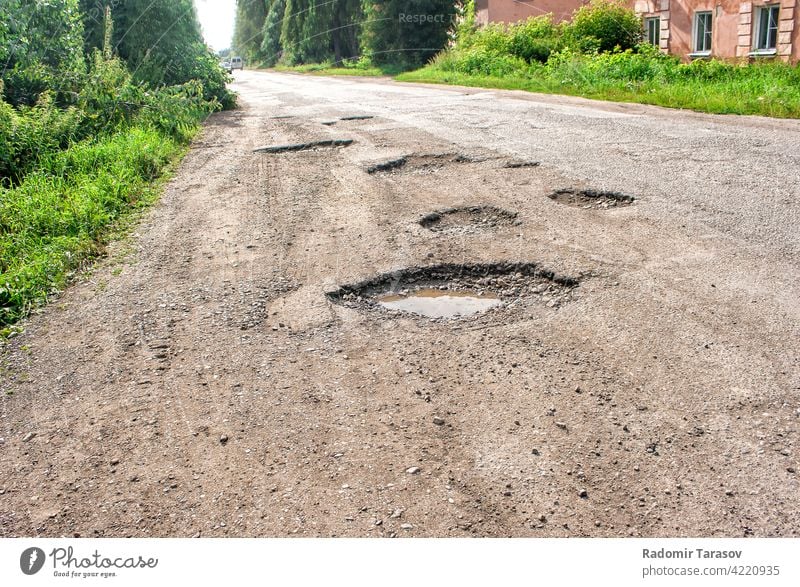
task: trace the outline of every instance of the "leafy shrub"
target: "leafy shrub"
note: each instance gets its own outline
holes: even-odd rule
[[[548,14],[535,18],[531,18],[509,27],[508,31],[509,41],[509,52],[514,55],[530,63],[535,62],[545,63],[551,54],[561,47],[560,30],[553,22],[552,15]]]
[[[0,70],[0,77],[4,78],[4,98],[13,105],[32,105],[36,103],[40,94],[48,89],[57,104],[67,104],[75,90],[78,77],[83,70],[83,33],[78,0],[1,0],[0,5],[0,20],[4,21],[0,28],[0,56],[5,55]]]
[[[203,95],[203,84],[198,81],[191,81],[179,86],[170,86],[153,91],[149,91],[144,94],[144,103],[138,118],[139,122],[181,142],[188,142],[196,130],[200,119],[215,109],[219,109],[219,104],[206,102]]]
[[[669,71],[678,65],[680,60],[676,57],[666,55],[649,45],[640,45],[636,51],[629,49],[625,51],[585,55],[581,57],[582,66],[588,75],[600,79],[638,82],[668,77]]]
[[[74,106],[63,110],[54,106],[51,94],[45,92],[39,96],[37,104],[32,107],[21,107],[18,111],[0,100],[0,179],[12,183],[18,183],[26,173],[35,166],[43,155],[65,148],[79,133],[84,114]]]
[[[575,13],[571,23],[565,27],[565,34],[574,47],[584,52],[589,49],[590,40],[595,40],[599,51],[611,51],[617,48],[621,50],[632,49],[641,41],[643,32],[640,18],[620,0],[593,0],[588,4],[578,9]]]
[[[444,71],[449,71],[472,75],[495,76],[499,77],[523,73],[527,67],[527,63],[523,60],[512,55],[496,53],[481,47],[475,47],[461,51],[442,53],[434,59],[433,64]]]
[[[80,138],[106,133],[130,122],[141,107],[143,100],[143,88],[132,82],[131,76],[123,63],[117,59],[105,60],[97,49],[91,57],[91,65],[77,97],[77,105],[85,115]]]

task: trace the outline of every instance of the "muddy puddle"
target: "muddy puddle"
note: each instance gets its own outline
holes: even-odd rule
[[[486,294],[473,291],[453,291],[427,288],[423,288],[407,294],[386,294],[376,298],[380,306],[392,310],[406,312],[432,318],[455,318],[473,315],[483,312],[502,304],[500,298],[493,294]]]

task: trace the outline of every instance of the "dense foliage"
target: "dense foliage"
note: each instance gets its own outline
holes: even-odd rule
[[[231,107],[234,103],[232,97],[225,87],[226,77],[218,65],[218,59],[204,44],[193,0],[126,0],[122,2],[111,0],[81,0],[83,21],[86,28],[85,41],[86,52],[103,47],[105,6],[110,6],[113,25],[111,40],[113,53],[118,56],[128,65],[135,81],[157,86],[182,84],[192,80],[202,81],[206,100],[216,99],[225,107]]]
[[[377,64],[396,64],[411,67],[422,65],[447,44],[464,2],[448,0],[238,0],[234,50],[250,61],[272,66],[276,64],[293,65],[325,62],[339,64],[358,61],[368,56]]]
[[[458,4],[447,0],[417,0],[413,2],[402,0],[379,0],[367,4],[367,22],[365,26],[364,42],[369,51],[373,61],[378,64],[396,63],[405,64],[411,67],[423,65],[446,45],[459,13]]]
[[[79,83],[79,76],[84,64],[83,60],[81,16],[77,0],[3,0],[0,4],[0,74],[6,101],[14,105],[33,105],[40,93],[47,89],[53,93],[58,101],[67,101]]]
[[[580,8],[574,13],[571,23],[564,29],[571,42],[578,47],[584,49],[596,47],[599,51],[608,52],[616,49],[623,50],[634,48],[642,39],[643,28],[639,17],[623,3],[619,0],[592,0],[589,4]]]
[[[0,5],[0,235],[0,326],[13,322],[46,299],[87,256],[99,250],[108,228],[134,207],[153,199],[153,184],[196,131],[203,116],[234,101],[225,86],[227,77],[202,41],[192,0],[1,0]]]

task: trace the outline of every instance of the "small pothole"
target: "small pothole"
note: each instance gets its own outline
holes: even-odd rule
[[[370,174],[392,174],[401,172],[422,174],[433,173],[448,166],[467,163],[479,163],[487,160],[486,158],[471,156],[459,153],[436,153],[432,154],[417,154],[407,155],[391,159],[368,166],[365,171]]]
[[[339,121],[360,121],[369,120],[375,117],[371,115],[354,115],[350,116],[341,117],[335,120],[328,120],[321,123],[326,126],[332,126],[336,125]]]
[[[419,220],[419,224],[424,228],[434,231],[452,231],[482,229],[490,229],[518,224],[517,213],[491,206],[464,206],[436,211],[426,215]]]
[[[507,169],[511,169],[532,168],[538,167],[542,164],[540,162],[531,160],[518,160],[510,160],[504,163],[503,167]]]
[[[326,294],[329,299],[338,304],[363,311],[408,314],[435,320],[474,317],[489,311],[507,309],[526,299],[535,299],[550,308],[556,308],[570,299],[572,291],[578,284],[578,279],[559,275],[534,263],[492,263],[488,264],[445,264],[423,267],[414,267],[380,275],[364,281],[342,287]]]
[[[632,196],[618,192],[587,189],[582,190],[576,189],[560,189],[547,196],[551,199],[565,205],[586,209],[606,209],[631,205],[636,199]]]
[[[253,150],[256,153],[261,152],[273,154],[311,150],[315,150],[325,148],[332,148],[348,146],[354,142],[353,139],[329,139],[302,143],[268,146],[260,147]]]

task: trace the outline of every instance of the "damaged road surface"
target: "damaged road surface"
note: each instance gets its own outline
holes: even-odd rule
[[[194,148],[136,231],[24,326],[0,351],[0,536],[800,536],[800,483],[797,476],[800,418],[798,239],[797,121],[714,116],[553,96],[242,71],[237,82],[242,109],[213,115]],[[284,148],[279,156],[253,151],[266,144]]]

